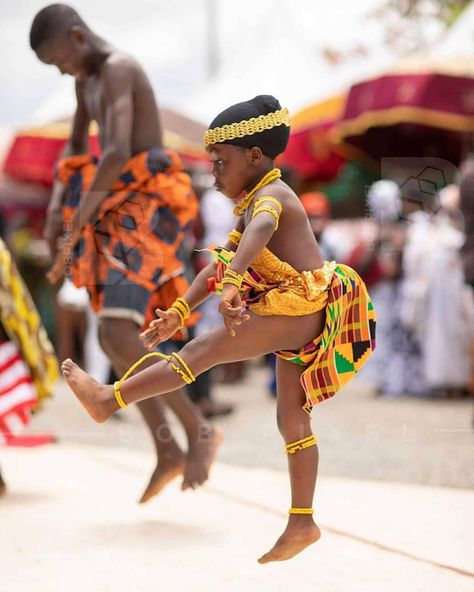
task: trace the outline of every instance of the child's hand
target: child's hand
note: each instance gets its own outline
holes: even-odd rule
[[[221,297],[221,301],[219,307],[219,312],[223,315],[225,327],[231,336],[235,336],[235,331],[234,327],[240,325],[246,320],[250,319],[245,307],[241,300],[238,288],[235,286],[230,284],[226,284],[223,289]]]
[[[172,310],[163,311],[162,309],[155,309],[155,314],[160,318],[151,321],[147,329],[138,335],[142,341],[145,348],[150,351],[154,349],[158,344],[167,340],[180,328],[180,320],[177,313]]]

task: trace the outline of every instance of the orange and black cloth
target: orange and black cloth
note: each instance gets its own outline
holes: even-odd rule
[[[138,154],[130,159],[110,193],[102,202],[98,212],[83,228],[82,235],[72,254],[71,269],[72,280],[77,287],[85,286],[89,292],[92,308],[102,316],[130,318],[140,325],[154,318],[153,309],[157,306],[166,308],[187,289],[187,280],[183,277],[184,265],[178,255],[184,234],[198,215],[198,203],[191,186],[190,177],[183,171],[179,156],[173,151],[152,149]],[[58,163],[58,177],[67,187],[67,194],[63,209],[63,218],[65,225],[70,222],[78,206],[82,195],[89,187],[96,173],[98,161],[95,157],[85,154],[65,158]]]

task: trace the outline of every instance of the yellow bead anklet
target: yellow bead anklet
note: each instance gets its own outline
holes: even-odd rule
[[[176,352],[170,355],[173,357],[180,363],[190,382],[195,382],[196,378],[187,364],[179,354]]]
[[[186,384],[190,384],[196,380],[196,378],[187,364],[179,354],[175,353],[167,355],[157,352],[152,352],[145,355],[139,360],[124,374],[122,378],[114,383],[114,396],[120,408],[126,408],[127,404],[124,400],[121,394],[120,389],[124,381],[145,361],[153,357],[158,357],[167,361],[172,369],[179,375]],[[180,367],[172,362],[172,358],[176,359],[181,366]]]
[[[141,358],[129,368],[122,378],[114,383],[114,392],[115,398],[120,408],[126,408],[127,404],[124,400],[121,394],[120,389],[124,381],[144,362],[148,359],[155,357],[159,357],[168,361],[170,360],[170,356],[157,352],[152,352],[145,355]]]
[[[312,434],[311,435],[300,440],[287,444],[285,447],[287,454],[291,455],[297,452],[316,445],[317,443],[316,435]]]
[[[313,515],[315,511],[311,508],[291,508],[288,510],[288,514],[308,515]]]

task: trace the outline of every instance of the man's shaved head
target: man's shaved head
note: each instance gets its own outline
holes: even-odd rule
[[[86,29],[89,29],[76,11],[70,6],[62,4],[52,4],[42,9],[35,17],[31,26],[30,33],[30,46],[35,52],[45,42],[51,40],[57,36],[63,34],[67,34],[73,26],[80,26]]]

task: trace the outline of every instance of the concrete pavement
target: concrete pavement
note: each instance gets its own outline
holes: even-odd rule
[[[220,423],[227,437],[209,483],[199,491],[181,493],[177,481],[146,506],[135,504],[149,475],[152,461],[147,437],[133,408],[122,418],[101,426],[93,425],[61,383],[56,398],[32,423],[31,430],[52,429],[60,436],[60,443],[32,450],[0,449],[0,462],[10,490],[0,500],[0,592],[106,591],[161,592],[203,591],[210,592],[284,591],[357,592],[387,591],[432,592],[465,592],[474,590],[473,547],[474,491],[460,487],[472,478],[467,463],[473,434],[468,431],[468,404],[447,404],[438,408],[422,402],[376,401],[357,385],[319,408],[315,421],[320,440],[321,468],[315,499],[316,518],[322,530],[322,540],[289,562],[260,566],[255,560],[270,548],[284,527],[288,505],[288,486],[282,445],[274,425],[273,404],[264,396],[265,373],[256,368],[243,385],[219,388],[218,395],[240,402],[238,413]],[[432,475],[458,479],[456,489],[398,482],[411,479],[413,464]],[[424,435],[433,437],[434,426],[463,427],[461,432],[441,437],[430,451]],[[397,438],[401,421],[409,425],[411,437]],[[450,456],[456,470],[445,474]],[[466,467],[467,475],[458,475],[460,467]],[[360,477],[378,477],[381,470],[383,481]],[[352,461],[357,470],[345,471]]]
[[[14,592],[115,591],[153,592],[287,590],[306,592],[309,587],[326,592],[387,591],[471,591],[474,585],[472,565],[474,509],[472,492],[458,490],[329,478],[320,478],[315,504],[323,535],[318,543],[290,562],[260,566],[255,559],[270,547],[283,528],[288,501],[287,476],[282,472],[269,469],[243,468],[217,462],[210,483],[199,492],[180,493],[177,481],[147,506],[135,505],[138,478],[148,467],[142,453],[117,448],[62,444],[34,450],[2,449],[2,464],[10,485],[9,493],[0,501],[0,525],[1,590]]]

